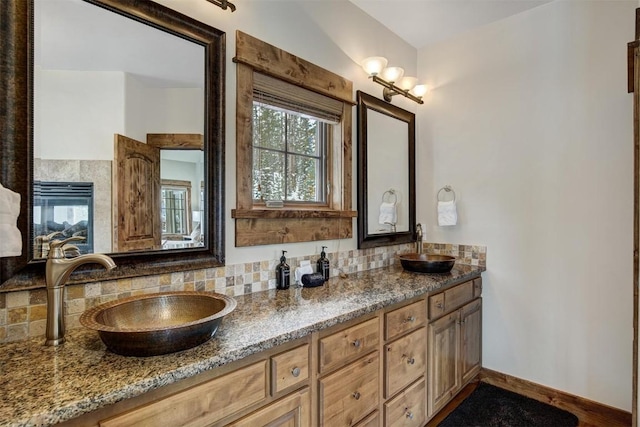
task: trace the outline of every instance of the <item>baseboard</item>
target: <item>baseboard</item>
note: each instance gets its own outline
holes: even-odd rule
[[[567,393],[525,380],[485,368],[482,368],[478,376],[479,380],[551,405],[575,414],[580,419],[580,426],[630,427],[632,422],[631,413]]]

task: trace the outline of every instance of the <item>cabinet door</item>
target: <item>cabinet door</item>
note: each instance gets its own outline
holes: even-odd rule
[[[433,322],[429,325],[428,394],[428,412],[430,417],[441,409],[454,395],[460,389],[459,358],[459,329],[460,311],[458,310]]]
[[[482,322],[482,301],[479,299],[461,308],[461,362],[460,360],[462,379],[462,385],[468,383],[479,371],[481,367],[481,344]]]
[[[278,401],[274,402],[246,417],[230,425],[234,427],[253,427],[258,426],[281,427],[306,427],[311,425],[310,420],[310,411],[311,405],[309,389],[305,388]]]

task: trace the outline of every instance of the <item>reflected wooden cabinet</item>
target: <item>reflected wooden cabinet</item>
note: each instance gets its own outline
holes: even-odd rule
[[[430,316],[432,320],[428,327],[428,416],[432,417],[450,401],[455,395],[479,373],[481,366],[481,344],[482,322],[481,309],[482,305],[478,285],[470,281],[436,295],[429,297]]]

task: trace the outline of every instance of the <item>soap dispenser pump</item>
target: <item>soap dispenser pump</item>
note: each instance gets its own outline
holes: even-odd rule
[[[290,286],[290,268],[286,261],[285,254],[287,251],[282,250],[282,255],[280,259],[280,263],[276,267],[276,289],[288,289]]]
[[[322,249],[320,257],[317,261],[317,272],[322,274],[325,281],[329,279],[330,273],[330,263],[328,259],[326,258],[326,254],[325,252],[326,246],[322,246]]]

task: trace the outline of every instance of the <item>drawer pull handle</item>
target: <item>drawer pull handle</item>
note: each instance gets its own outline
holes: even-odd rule
[[[414,416],[414,414],[410,411],[409,411],[407,407],[406,412],[406,418],[410,420],[413,420]]]
[[[352,342],[352,343],[355,348],[359,348],[361,344],[361,341],[358,339],[356,339],[356,340]]]
[[[294,377],[298,377],[300,375],[301,371],[302,370],[298,367],[294,367],[291,372],[293,376]]]
[[[357,391],[355,392],[354,392],[352,396],[357,400],[359,400],[361,396],[361,394]]]
[[[439,309],[443,309],[443,304],[442,302],[438,302],[436,305],[437,308]]]
[[[413,365],[415,364],[415,358],[413,357],[409,358],[408,357],[407,362],[408,364]]]
[[[406,320],[407,323],[415,322],[416,318],[415,316],[409,316]]]

